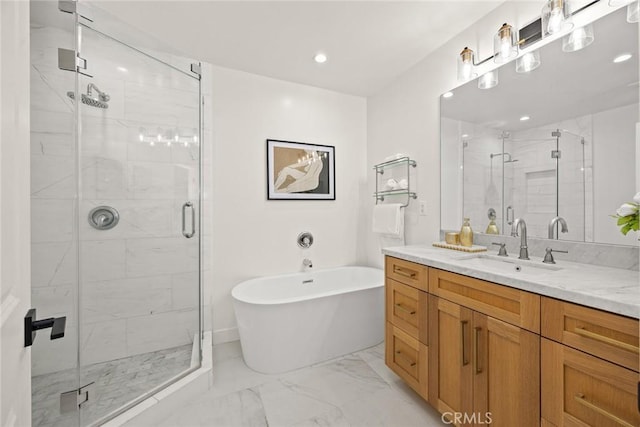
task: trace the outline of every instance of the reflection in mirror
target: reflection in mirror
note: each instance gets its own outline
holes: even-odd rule
[[[631,200],[635,193],[636,153],[636,123],[638,119],[638,25],[626,23],[626,9],[622,8],[593,23],[594,41],[583,49],[564,53],[561,38],[538,49],[540,66],[528,72],[516,71],[516,60],[501,66],[499,85],[488,90],[479,90],[477,79],[451,91],[453,96],[441,99],[441,159],[442,163],[441,226],[442,230],[458,230],[464,217],[469,217],[474,231],[509,235],[514,218],[525,218],[530,237],[629,245],[638,245],[637,237],[633,232],[624,237],[611,216],[622,203]],[[624,53],[628,59],[619,61]]]

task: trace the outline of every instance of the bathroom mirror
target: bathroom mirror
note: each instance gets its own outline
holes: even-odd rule
[[[441,165],[442,169],[441,226],[442,230],[459,230],[463,217],[469,217],[475,232],[486,232],[493,216],[498,234],[510,234],[512,221],[519,217],[525,219],[530,237],[629,245],[639,245],[633,232],[624,237],[611,216],[622,203],[631,200],[636,190],[636,124],[638,120],[638,24],[627,24],[625,7],[593,22],[593,42],[580,50],[569,52],[563,50],[563,38],[538,48],[540,66],[528,72],[516,72],[516,60],[498,68],[498,85],[489,89],[479,89],[478,78],[451,91],[453,96],[441,97]],[[563,233],[559,223],[550,228],[550,221],[559,215],[566,220],[569,232]]]

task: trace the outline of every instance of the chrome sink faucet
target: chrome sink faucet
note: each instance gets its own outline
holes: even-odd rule
[[[521,238],[520,253],[518,259],[525,260],[529,260],[528,252],[527,239],[527,230],[525,221],[521,218],[517,218],[513,223],[511,233],[512,237],[518,237],[518,228],[521,227],[521,232],[520,236]]]
[[[550,222],[548,228],[548,238],[550,239],[554,239],[554,233],[555,227],[558,222],[561,224],[561,232],[563,233],[567,233],[568,229],[566,221],[563,217],[559,216],[555,216]]]

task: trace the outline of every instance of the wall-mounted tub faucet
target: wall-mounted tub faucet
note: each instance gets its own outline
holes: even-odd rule
[[[303,266],[307,268],[312,268],[313,266],[313,264],[311,260],[307,258],[306,257],[303,261]]]

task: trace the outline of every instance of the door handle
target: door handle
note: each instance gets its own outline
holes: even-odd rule
[[[66,324],[66,317],[53,318],[49,318],[38,320],[36,320],[36,309],[29,309],[24,319],[24,346],[27,347],[32,345],[36,335],[36,331],[41,329],[52,328],[50,339],[58,339],[64,337],[64,333]]]
[[[461,348],[462,366],[465,366],[469,364],[469,361],[467,357],[466,344],[465,336],[466,334],[465,332],[467,328],[468,323],[469,322],[465,320],[460,322],[461,330]]]
[[[182,207],[182,233],[185,238],[192,238],[195,234],[195,210],[192,202],[185,202]],[[187,209],[191,209],[191,231],[187,233],[186,226],[186,213]]]

